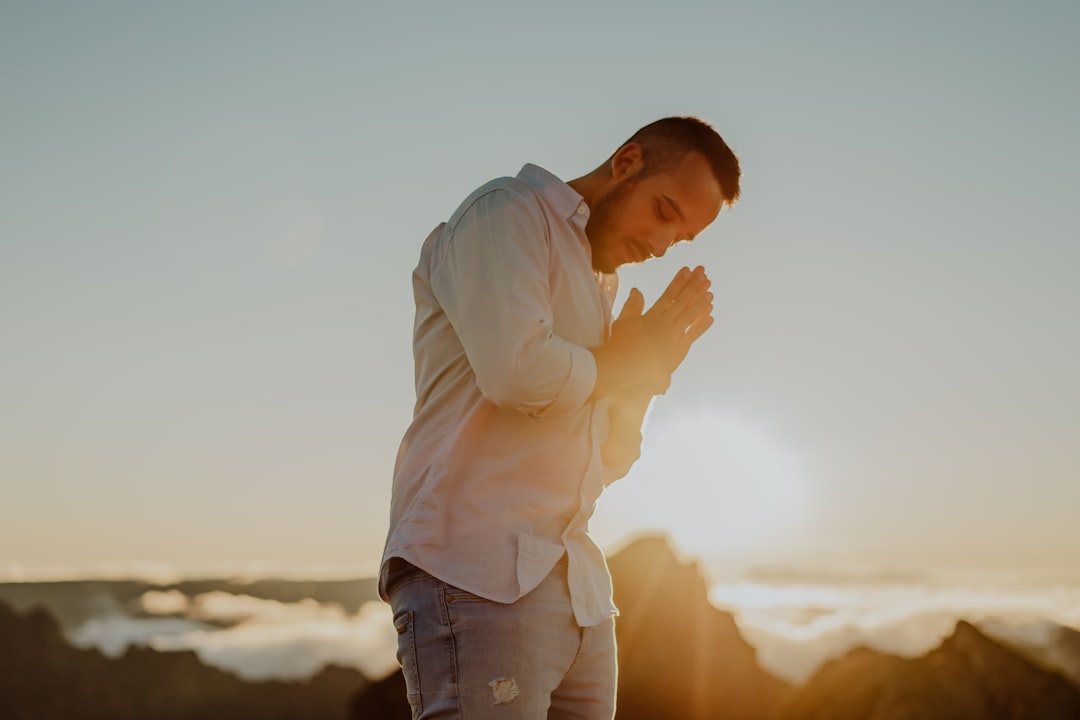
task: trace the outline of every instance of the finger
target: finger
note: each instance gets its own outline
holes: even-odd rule
[[[708,290],[711,284],[701,267],[692,272],[687,282],[680,286],[677,295],[673,292],[668,301],[659,300],[654,307],[658,315],[662,316],[669,327],[679,323],[679,316],[700,300]]]
[[[671,304],[674,306],[688,306],[697,301],[701,296],[705,292],[710,288],[711,282],[705,274],[703,268],[698,267],[691,274],[689,281],[683,285]]]
[[[672,327],[682,332],[702,315],[711,314],[713,296],[711,292],[706,292],[701,295],[691,304],[680,308],[673,318]]]
[[[688,267],[682,267],[676,274],[671,282],[657,301],[654,307],[663,308],[671,304],[683,289],[693,278],[693,274]]]
[[[616,321],[622,320],[625,318],[641,316],[644,306],[644,298],[641,292],[636,287],[631,289]]]
[[[714,319],[711,315],[705,315],[700,318],[689,326],[685,335],[692,344],[699,338],[712,326]]]

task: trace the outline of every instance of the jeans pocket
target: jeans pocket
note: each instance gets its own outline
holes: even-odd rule
[[[394,624],[397,635],[397,659],[402,668],[406,685],[407,697],[414,720],[422,714],[423,708],[418,668],[414,629],[414,616],[412,611],[408,611],[394,618]]]

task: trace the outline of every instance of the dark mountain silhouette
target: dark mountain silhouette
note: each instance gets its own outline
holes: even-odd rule
[[[350,702],[349,711],[349,720],[411,720],[411,710],[406,698],[406,686],[403,674],[398,672],[385,679],[375,683],[355,694]]]
[[[782,720],[1075,720],[1080,717],[1080,691],[1059,674],[1046,671],[983,634],[968,622],[960,621],[952,635],[936,649],[918,659],[904,659],[861,648],[827,664],[788,700],[781,714]]]
[[[646,538],[637,541],[610,559],[616,601],[621,613],[617,623],[620,680],[617,713],[619,720],[654,720],[658,718],[678,718],[682,720],[763,720],[773,717],[789,686],[762,669],[757,663],[755,650],[742,637],[731,614],[717,609],[708,602],[706,582],[694,564],[681,564],[663,538]]]
[[[1080,688],[1080,631],[1069,627],[1047,623],[1052,626],[1051,637],[1047,640],[1033,640],[1025,637],[1022,631],[1018,633],[1005,631],[997,624],[991,623],[987,626],[979,626],[982,630],[996,641],[1043,669],[1060,673],[1075,686]]]
[[[1056,639],[1049,648],[1047,662],[1054,668],[1066,676],[1076,687],[1080,688],[1080,631],[1072,628],[1062,626],[1058,630]]]
[[[368,683],[358,671],[338,668],[327,668],[306,683],[272,682],[253,684],[205,665],[191,652],[162,653],[133,648],[120,658],[112,661],[95,650],[79,650],[66,643],[53,616],[38,608],[23,616],[0,602],[0,720],[195,720],[219,720],[253,717],[283,720],[319,719],[334,720],[347,718],[348,699]]]

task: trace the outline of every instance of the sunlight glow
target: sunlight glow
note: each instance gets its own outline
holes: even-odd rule
[[[653,528],[667,533],[681,551],[697,556],[717,552],[754,552],[792,541],[804,506],[804,482],[799,464],[781,444],[761,428],[742,417],[706,411],[652,423],[647,430],[641,458],[628,476],[608,489],[593,526],[602,543]]]

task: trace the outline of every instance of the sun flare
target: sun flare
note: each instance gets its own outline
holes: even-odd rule
[[[681,551],[698,556],[717,552],[740,554],[769,549],[792,539],[804,507],[804,485],[801,469],[792,454],[766,432],[740,416],[705,411],[652,422],[646,433],[641,458],[628,476],[609,488],[598,510],[593,528],[602,541],[613,541],[647,530],[659,530],[669,535]]]

